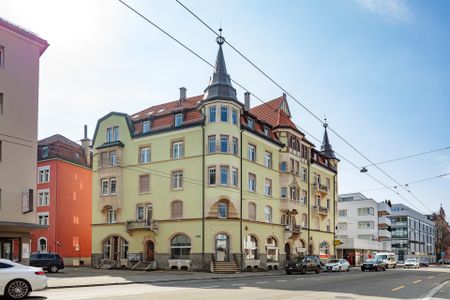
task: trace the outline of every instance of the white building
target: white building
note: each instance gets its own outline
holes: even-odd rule
[[[337,238],[341,244],[336,247],[338,257],[342,257],[347,258],[352,265],[360,265],[362,261],[373,256],[377,252],[385,251],[390,253],[391,249],[391,221],[388,217],[391,213],[391,205],[389,201],[385,201],[379,203],[372,199],[366,197],[360,193],[353,193],[351,194],[344,194],[339,196],[338,206],[337,227]]]

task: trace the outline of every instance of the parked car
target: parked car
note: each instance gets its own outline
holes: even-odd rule
[[[33,253],[30,258],[30,264],[31,266],[40,267],[45,270],[46,270],[51,273],[55,273],[59,271],[60,269],[64,269],[64,261],[62,257],[57,253],[53,253],[51,252],[49,253]]]
[[[394,253],[382,252],[375,254],[375,259],[380,260],[382,260],[387,263],[387,268],[396,268],[397,264],[396,260],[395,255]]]
[[[350,265],[349,262],[345,259],[329,259],[325,265],[325,271],[339,271],[337,272],[343,271],[347,271],[347,273],[350,269]]]
[[[361,266],[361,270],[364,271],[368,270],[371,271],[377,271],[381,270],[386,271],[387,267],[388,269],[388,265],[385,261],[377,259],[368,259],[370,260],[366,260]]]
[[[419,268],[419,263],[417,259],[413,258],[409,258],[405,260],[404,266],[405,270],[407,268]]]
[[[42,290],[47,287],[47,278],[42,268],[39,268],[27,266],[4,259],[0,259],[0,296],[5,296],[11,299],[21,299],[29,295],[30,292],[35,291]]]
[[[314,271],[318,275],[321,271],[321,263],[318,257],[316,256],[307,256],[303,257],[300,257],[295,261],[290,262],[286,263],[285,270],[287,274],[296,273],[306,274],[308,272]]]
[[[422,267],[429,267],[429,259],[426,257],[422,257],[420,258],[419,259],[419,266]]]
[[[438,263],[441,264],[450,264],[450,260],[448,259],[442,258],[438,260]]]

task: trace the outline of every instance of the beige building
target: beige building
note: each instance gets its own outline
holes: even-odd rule
[[[0,18],[0,257],[27,263],[29,258],[30,250],[30,229],[44,227],[46,225],[38,225],[35,204],[37,145],[38,109],[39,59],[48,46],[46,41],[27,30]],[[37,176],[50,176],[44,170]]]

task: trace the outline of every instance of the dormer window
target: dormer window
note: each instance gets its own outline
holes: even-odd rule
[[[250,129],[254,129],[254,121],[253,119],[249,117],[248,120],[247,125]]]
[[[269,127],[268,126],[264,126],[264,134],[265,136],[269,136]]]
[[[44,146],[42,149],[41,156],[42,154],[42,158],[47,158],[49,154],[49,148],[48,146]]]
[[[176,114],[175,117],[175,127],[178,127],[182,125],[183,121],[183,116],[180,112],[179,114]]]
[[[148,121],[144,121],[142,125],[143,126],[142,129],[142,133],[145,133],[143,134],[150,132],[150,121],[146,120]]]
[[[117,126],[113,126],[115,127],[111,127],[107,128],[106,136],[106,140],[108,143],[111,142],[118,141],[119,137],[119,127]]]

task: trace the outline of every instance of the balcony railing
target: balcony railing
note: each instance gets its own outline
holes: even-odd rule
[[[158,229],[158,223],[156,220],[150,219],[144,219],[140,220],[127,220],[126,223],[126,227],[127,231],[143,229],[155,231],[155,233]]]
[[[328,215],[329,209],[326,207],[321,207],[319,206],[318,210],[319,214]]]
[[[327,185],[322,184],[315,182],[317,183],[313,183],[313,188],[317,191],[324,193],[328,193],[328,189],[329,190]]]
[[[301,226],[299,225],[295,225],[289,224],[284,226],[286,226],[286,231],[288,231],[294,233],[301,233]]]

